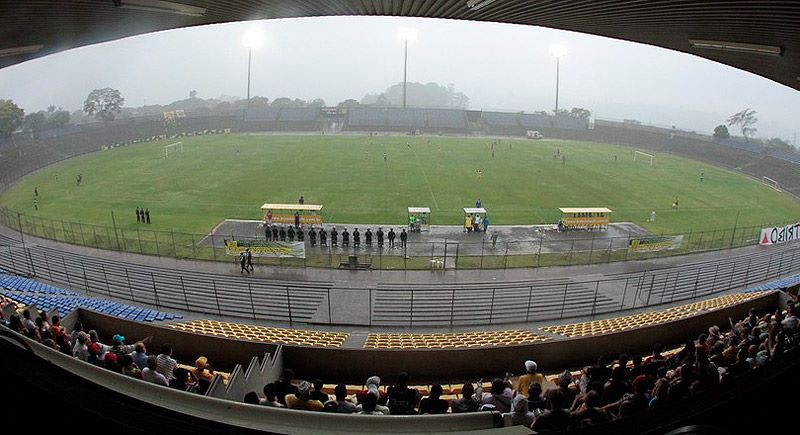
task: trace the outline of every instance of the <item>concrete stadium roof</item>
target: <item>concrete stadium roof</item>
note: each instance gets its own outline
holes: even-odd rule
[[[800,91],[800,2],[779,1],[627,0],[496,0],[476,10],[467,7],[468,0],[182,0],[173,3],[155,0],[5,0],[0,3],[0,68],[63,50],[155,31],[208,24],[274,18],[350,15],[430,17],[533,25],[605,36],[663,47],[693,54],[752,72]],[[187,11],[195,16],[117,6],[129,2],[172,7],[176,4],[195,7]],[[36,52],[24,54],[9,54],[18,47],[28,47]]]

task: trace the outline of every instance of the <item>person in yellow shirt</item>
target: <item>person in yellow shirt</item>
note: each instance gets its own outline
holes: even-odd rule
[[[465,220],[464,224],[465,232],[471,232],[472,228],[472,220],[470,216],[468,214],[466,217],[465,215]]]
[[[298,385],[296,394],[289,394],[285,396],[285,400],[287,408],[292,409],[296,409],[316,411],[321,411],[323,408],[323,404],[319,401],[310,399],[311,384],[307,381],[303,381]]]
[[[519,377],[516,387],[516,394],[520,394],[527,397],[529,388],[531,384],[536,383],[542,387],[542,391],[544,391],[544,385],[546,381],[544,377],[541,373],[537,373],[537,363],[531,360],[525,361],[526,374]]]

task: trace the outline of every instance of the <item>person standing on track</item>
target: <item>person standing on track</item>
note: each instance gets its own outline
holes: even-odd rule
[[[248,247],[245,251],[246,253],[246,263],[247,269],[251,272],[255,271],[252,262],[252,254],[249,249]]]
[[[365,242],[367,246],[371,246],[372,244],[372,234],[370,229],[369,228],[366,230],[365,237]]]
[[[404,248],[406,248],[406,244],[408,235],[407,234],[405,228],[403,228],[401,234],[400,233],[401,246]]]
[[[247,263],[245,252],[241,252],[239,257],[240,269],[240,273],[242,273],[246,272],[250,275],[250,272],[248,268]]]
[[[377,239],[377,243],[380,248],[382,248],[384,244],[384,233],[382,229],[382,228],[379,227],[377,232],[376,233]]]
[[[393,230],[393,228],[390,228],[388,235],[389,246],[390,248],[394,248],[394,241],[396,236]]]

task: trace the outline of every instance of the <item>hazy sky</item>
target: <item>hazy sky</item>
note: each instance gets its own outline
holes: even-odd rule
[[[471,109],[526,110],[553,110],[555,94],[555,60],[549,53],[550,45],[563,44],[569,52],[561,59],[560,108],[586,107],[599,118],[614,119],[632,118],[644,122],[709,132],[733,113],[750,106],[758,112],[757,136],[778,136],[792,141],[800,111],[800,92],[752,74],[686,54],[653,47],[582,34],[525,26],[440,20],[374,17],[332,17],[324,18],[275,20],[210,26],[151,34],[72,50],[0,70],[0,99],[12,99],[29,113],[54,104],[71,110],[78,109],[92,88],[117,87],[126,99],[126,106],[167,103],[187,96],[195,88],[201,97],[246,96],[247,50],[241,45],[242,36],[254,26],[263,30],[268,41],[253,54],[252,93],[273,99],[280,96],[308,99],[322,97],[330,106],[348,98],[360,99],[367,93],[377,93],[402,80],[403,46],[397,35],[399,27],[415,27],[419,36],[409,47],[408,81],[450,83],[471,98]]]

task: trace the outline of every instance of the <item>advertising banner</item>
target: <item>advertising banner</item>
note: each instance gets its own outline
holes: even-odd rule
[[[783,227],[774,227],[761,229],[759,245],[770,245],[779,244],[792,241],[800,240],[800,222],[794,224],[790,224]]]
[[[679,249],[682,243],[683,235],[676,236],[667,236],[647,237],[631,239],[629,243],[629,252],[652,252],[666,250],[672,250]]]
[[[226,252],[227,255],[238,256],[248,248],[254,257],[272,257],[295,258],[305,258],[305,246],[303,242],[286,242],[257,240],[247,241],[225,240]]]

